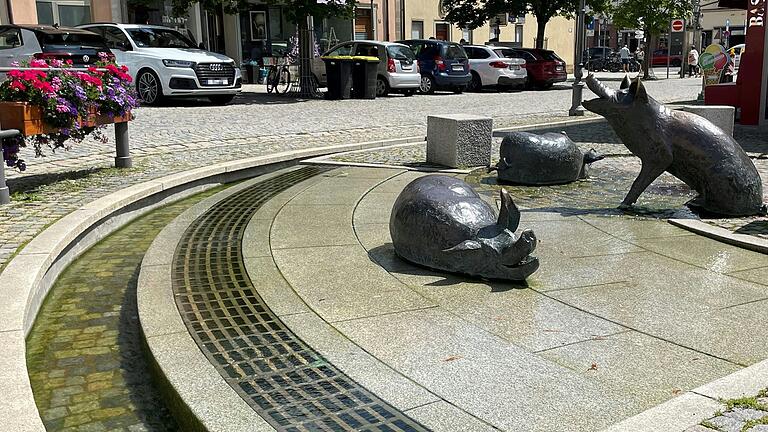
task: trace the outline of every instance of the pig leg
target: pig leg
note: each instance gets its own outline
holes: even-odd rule
[[[637,200],[643,191],[657,178],[666,171],[667,166],[653,165],[643,163],[640,173],[633,183],[629,192],[619,207],[622,209],[630,208]]]

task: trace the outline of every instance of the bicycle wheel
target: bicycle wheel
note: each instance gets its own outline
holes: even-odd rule
[[[291,78],[290,73],[287,67],[283,67],[280,71],[277,81],[276,86],[276,92],[282,94],[287,93],[290,88],[291,84]]]
[[[274,68],[270,68],[266,78],[267,93],[271,93],[275,90],[277,82],[277,76],[276,69]]]

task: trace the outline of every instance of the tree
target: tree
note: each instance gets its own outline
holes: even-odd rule
[[[533,14],[537,20],[537,27],[536,48],[543,48],[547,23],[554,17],[559,16],[573,18],[578,11],[579,0],[446,0],[441,0],[446,20],[462,28],[475,29],[490,21],[499,14],[507,13],[514,17],[528,13]],[[610,0],[587,0],[586,3],[593,12],[603,12],[609,9]]]
[[[307,96],[314,95],[317,89],[311,71],[311,59],[313,51],[313,36],[309,30],[308,18],[313,17],[317,19],[323,19],[329,17],[345,17],[350,19],[353,15],[357,0],[267,0],[268,4],[280,5],[284,7],[283,12],[286,19],[297,25],[299,33],[299,57],[300,93]],[[226,14],[235,14],[242,11],[248,11],[251,7],[249,0],[172,0],[174,16],[184,16],[192,5],[199,2],[203,9],[211,11],[223,10]]]
[[[648,79],[650,67],[652,63],[651,55],[655,42],[659,35],[668,30],[672,19],[686,19],[691,17],[694,5],[694,0],[621,0],[611,8],[610,13],[616,26],[627,28],[641,28],[647,36],[646,53],[644,59],[644,79]]]

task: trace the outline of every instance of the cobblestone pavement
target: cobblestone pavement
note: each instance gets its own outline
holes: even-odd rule
[[[37,405],[48,431],[130,432],[179,430],[153,386],[142,348],[135,293],[139,267],[146,250],[162,228],[188,207],[222,189],[213,189],[164,207],[133,222],[94,246],[71,265],[56,282],[41,310],[28,339],[28,364],[31,382]]]
[[[549,91],[469,94],[457,95],[447,93],[407,98],[398,95],[373,101],[365,100],[329,101],[322,100],[300,101],[265,95],[261,86],[251,86],[229,106],[216,107],[193,101],[182,101],[173,106],[138,109],[136,120],[131,123],[131,144],[135,168],[128,170],[111,169],[114,155],[113,144],[85,141],[69,151],[60,151],[43,158],[34,158],[31,149],[24,149],[22,155],[30,166],[25,173],[8,172],[13,203],[0,208],[0,269],[17,250],[45,227],[66,214],[92,200],[133,184],[207,164],[298,149],[420,135],[425,133],[426,115],[445,113],[468,113],[494,116],[496,128],[565,120],[570,102],[570,86],[562,84]],[[658,99],[683,101],[696,99],[699,81],[672,79],[648,83],[649,89]]]
[[[589,179],[565,185],[538,187],[505,185],[507,189],[521,205],[540,210],[576,213],[597,212],[608,214],[626,214],[616,208],[626,194],[640,169],[640,161],[626,149],[607,123],[601,123],[534,130],[538,133],[564,131],[585,151],[593,148],[607,157],[591,166]],[[664,218],[675,217],[697,217],[685,208],[684,204],[695,195],[685,184],[668,174],[663,174],[644,192],[630,213],[636,216]],[[330,160],[338,162],[366,163],[420,167],[427,167],[425,143],[393,148],[363,151],[329,156]],[[768,140],[754,128],[736,126],[735,136],[757,167],[764,185],[768,185]],[[768,217],[761,216],[720,219],[704,218],[705,222],[741,234],[748,234],[768,239]],[[470,182],[489,193],[497,193],[496,174],[487,174],[481,169],[469,176]],[[492,153],[492,164],[497,162],[501,138],[494,138]],[[768,203],[768,187],[764,187],[764,201]]]
[[[698,425],[689,428],[684,432],[768,432],[768,390],[764,390],[754,397],[748,397],[723,401],[726,406],[726,411],[718,412],[711,417],[703,421]]]

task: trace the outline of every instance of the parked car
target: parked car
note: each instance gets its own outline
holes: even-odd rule
[[[496,50],[499,55],[506,58],[517,58],[525,60],[527,73],[528,77],[527,86],[542,89],[550,89],[555,83],[567,81],[566,62],[559,57],[554,51],[541,49],[525,48],[500,48]]]
[[[386,96],[392,91],[400,92],[407,96],[414,95],[420,84],[419,70],[415,60],[415,55],[409,47],[399,43],[363,40],[357,40],[336,45],[322,56],[370,56],[379,58],[376,93],[377,96]],[[314,58],[312,64],[312,70],[319,86],[327,86],[327,78],[325,64],[322,58]]]
[[[111,57],[113,55],[102,37],[95,33],[82,29],[56,26],[38,25],[1,25],[0,30],[0,67],[10,67],[12,62],[27,60],[32,58],[45,59],[71,60],[74,66],[83,66],[90,65],[98,61],[100,52],[108,53]]]
[[[424,40],[419,39],[399,41],[398,42],[409,46],[415,54],[421,76],[421,80],[419,88],[419,92],[430,94],[437,90],[451,90],[456,93],[462,93],[471,82],[472,76],[470,72],[469,61],[465,52],[461,45],[453,42],[438,40]]]
[[[740,58],[745,48],[745,44],[739,44],[732,47],[727,51],[730,57],[733,64],[734,69],[738,69],[740,64]]]
[[[658,49],[652,52],[652,66],[666,66],[668,63],[668,56],[669,58],[669,64],[672,66],[679,67],[682,63],[682,55],[675,55],[669,56],[668,49]]]
[[[495,51],[504,49],[491,46],[469,46],[465,45],[463,47],[468,56],[472,78],[468,87],[469,91],[479,91],[484,87],[492,86],[499,87],[508,87],[523,86],[526,84],[527,76],[525,65],[525,60],[516,58],[506,58]]]
[[[206,97],[216,104],[227,104],[241,91],[242,79],[240,70],[235,64],[234,60],[226,56],[201,49],[189,38],[176,30],[160,26],[129,24],[99,23],[77,26],[102,35],[116,57],[117,62],[128,67],[129,73],[135,80],[137,91],[143,102],[147,104],[157,104],[167,97]]]
[[[593,59],[599,59],[608,58],[614,52],[613,48],[609,47],[591,47],[584,50],[583,55],[583,59],[586,64]]]

